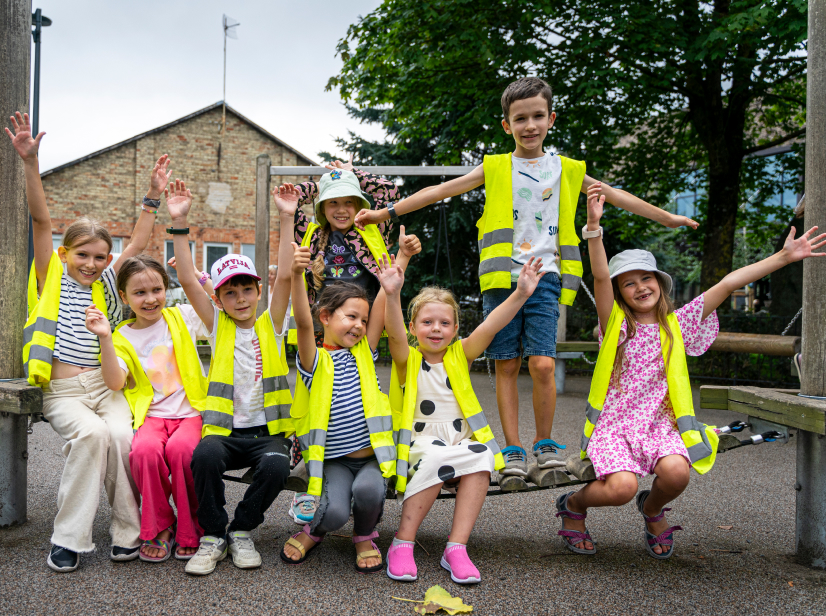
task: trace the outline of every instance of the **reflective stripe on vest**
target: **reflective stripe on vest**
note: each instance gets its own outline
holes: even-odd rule
[[[324,454],[331,406],[334,377],[334,365],[331,355],[324,349],[319,347],[317,364],[310,392],[300,377],[296,380],[296,393],[291,413],[295,426],[296,434],[309,475],[308,494],[321,495]],[[396,468],[396,450],[393,438],[393,421],[387,395],[381,392],[378,386],[372,352],[365,336],[351,350],[356,360],[359,376],[363,408],[373,450],[385,478],[393,476]]]
[[[674,345],[667,372],[668,395],[674,410],[677,425],[694,469],[701,474],[708,472],[714,464],[719,439],[713,428],[699,422],[695,417],[684,344],[678,319],[672,312],[666,319],[674,337]],[[615,301],[606,329],[593,376],[586,411],[586,420],[581,443],[581,459],[586,458],[588,445],[604,405],[613,370],[619,336],[625,315]],[[661,348],[664,363],[668,355],[668,339],[664,328],[660,327]]]
[[[171,334],[177,367],[188,401],[194,409],[203,412],[206,402],[207,382],[205,378],[196,346],[191,337],[178,307],[163,309],[162,313]],[[137,355],[135,348],[120,330],[135,322],[135,318],[120,323],[112,336],[116,354],[124,361],[135,382],[135,388],[124,387],[124,394],[133,415],[133,429],[137,430],[144,422],[154,397],[154,389]]]
[[[207,387],[205,408],[202,414],[203,425],[202,437],[214,434],[228,436],[233,429],[234,387],[234,365],[236,324],[223,311],[219,311],[217,329]],[[279,350],[268,309],[256,321],[254,326],[259,342],[262,359],[264,411],[269,435],[284,433],[288,435],[295,431],[289,413],[292,400],[287,380],[288,366],[286,362],[286,350],[283,342]]]
[[[61,281],[64,271],[63,265],[55,250],[49,261],[47,273],[42,292],[38,299],[36,271],[33,263],[30,271],[27,291],[28,317],[24,327],[23,338],[24,345],[23,352],[24,373],[30,385],[44,387],[51,381],[51,372],[57,327],[60,299]],[[93,304],[104,314],[108,314],[105,298],[103,282],[97,279],[91,286]]]
[[[376,225],[366,225],[364,230],[353,227],[361,236],[364,242],[377,264],[379,263],[382,255],[388,255],[387,248],[383,238]],[[290,306],[290,315],[289,328],[287,340],[288,344],[297,345],[297,334],[292,303]],[[315,232],[321,226],[315,223],[309,223],[301,242],[300,246],[307,247],[311,245],[312,239]],[[305,291],[307,288],[307,281],[305,272],[304,283]],[[325,247],[319,247],[320,252]]]
[[[512,154],[484,156],[484,167],[486,199],[484,211],[477,223],[480,256],[479,275],[482,292],[494,288],[511,288],[511,277],[513,245]],[[582,265],[574,219],[576,208],[585,174],[585,163],[560,156],[562,168],[559,199],[559,229],[561,289],[560,304],[572,305],[581,281]]]
[[[394,435],[397,441],[396,490],[401,493],[405,491],[408,478],[409,454],[417,393],[417,380],[422,362],[422,354],[416,349],[410,346],[406,367],[406,378],[404,391],[400,385],[395,364],[391,371],[390,399],[393,416]],[[476,441],[487,446],[494,455],[496,471],[503,468],[505,464],[501,452],[479,402],[472,388],[466,356],[461,341],[455,341],[448,349],[443,359],[452,390]]]

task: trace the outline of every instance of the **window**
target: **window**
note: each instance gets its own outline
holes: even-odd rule
[[[63,235],[61,234],[52,234],[53,248],[55,252],[62,243]]]
[[[208,242],[204,244],[204,271],[211,272],[212,265],[221,258],[232,252],[232,244],[226,243],[212,243]]]
[[[174,256],[174,246],[173,241],[165,241],[164,263]],[[178,282],[177,273],[175,269],[167,265],[166,267],[169,277],[177,284]],[[194,242],[190,241],[189,244],[192,258],[194,263],[195,255],[195,249]]]
[[[254,265],[255,262],[255,244],[241,244],[241,255],[249,257],[252,261]]]

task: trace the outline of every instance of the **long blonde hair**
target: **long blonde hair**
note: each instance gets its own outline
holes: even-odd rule
[[[625,348],[628,342],[636,335],[637,329],[636,317],[634,313],[625,301],[620,291],[617,277],[611,280],[615,300],[624,313],[627,326],[626,339],[618,347],[612,373],[611,382],[617,389],[621,389],[620,380],[625,360]],[[674,306],[670,297],[665,291],[664,279],[659,273],[654,272],[659,286],[660,294],[655,310],[658,324],[664,329],[667,338],[668,350],[664,363],[665,374],[667,375],[674,342],[674,335],[668,323],[667,317],[674,311]]]
[[[452,308],[455,324],[458,325],[459,321],[459,305],[453,293],[446,289],[436,286],[426,286],[420,290],[417,294],[411,301],[408,307],[408,318],[409,322],[414,323],[421,309],[426,305],[432,303],[438,303],[446,305]],[[415,338],[412,333],[408,335],[412,342],[415,342]]]

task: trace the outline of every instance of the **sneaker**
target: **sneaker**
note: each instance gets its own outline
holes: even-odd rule
[[[312,521],[316,511],[317,507],[314,496],[305,493],[296,493],[290,506],[289,513],[290,516],[296,524],[302,526]]]
[[[446,548],[441,559],[440,563],[442,567],[450,572],[452,581],[459,584],[472,584],[481,582],[481,575],[468,556],[466,546],[461,544],[457,544]]]
[[[401,581],[417,581],[417,567],[414,558],[414,544],[411,542],[405,542],[396,544],[390,546],[387,553],[387,566],[386,570],[388,577],[394,580]]]
[[[205,536],[200,539],[199,548],[195,555],[188,561],[185,569],[186,573],[194,575],[207,575],[213,572],[219,562],[225,558],[227,554],[227,540],[213,536]]]
[[[564,450],[567,446],[560,445],[551,439],[544,439],[537,442],[533,447],[533,454],[537,459],[537,466],[540,468],[565,467],[566,463],[566,458],[558,450]]]
[[[57,572],[70,572],[76,570],[79,565],[79,553],[53,544],[47,559],[47,565],[53,570]]]
[[[505,461],[505,467],[499,471],[500,475],[514,475],[523,477],[527,477],[528,473],[527,468],[527,454],[523,448],[515,446],[508,446],[501,450]]]
[[[228,537],[229,545],[229,551],[232,557],[233,563],[237,568],[246,569],[261,567],[262,561],[260,553],[256,551],[251,535],[251,531],[234,531],[229,533]]]
[[[131,561],[139,558],[140,552],[140,546],[132,548],[126,548],[118,546],[112,546],[110,554],[110,559],[114,561]]]

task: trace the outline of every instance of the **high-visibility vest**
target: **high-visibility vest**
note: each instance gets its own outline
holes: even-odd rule
[[[60,300],[61,280],[64,270],[58,254],[54,251],[50,259],[42,292],[38,299],[36,271],[33,263],[30,272],[27,291],[28,315],[23,331],[24,344],[23,353],[24,373],[30,385],[44,387],[50,382]],[[91,284],[92,299],[94,304],[103,314],[108,316],[106,305],[103,281],[97,280]]]
[[[217,435],[228,436],[233,429],[235,340],[237,325],[225,312],[219,311],[217,329],[208,378],[208,386],[205,408],[202,414],[203,423],[202,436]],[[262,359],[263,378],[264,410],[269,435],[281,433],[288,435],[294,431],[290,410],[292,398],[287,380],[288,369],[285,345],[279,350],[268,309],[256,320],[254,328],[259,340]]]
[[[396,490],[402,494],[405,490],[408,477],[409,459],[414,414],[417,397],[417,379],[422,363],[422,354],[416,349],[410,346],[407,362],[405,387],[402,391],[395,364],[392,369],[390,391],[390,400],[393,413],[393,424],[394,434],[397,438]],[[443,360],[451,387],[465,419],[473,432],[474,439],[488,447],[494,455],[495,469],[498,470],[505,467],[503,456],[472,387],[467,360],[461,341],[456,341],[449,347]]]
[[[331,407],[334,378],[334,362],[328,351],[318,347],[318,361],[309,392],[301,377],[296,379],[295,399],[291,412],[299,445],[309,474],[308,494],[321,495],[324,455]],[[394,443],[391,411],[387,395],[380,391],[377,380],[373,355],[365,336],[350,350],[355,358],[358,370],[363,408],[372,447],[384,477],[389,478],[395,474],[396,464],[396,449]]]
[[[164,308],[162,313],[171,334],[177,366],[188,401],[195,410],[201,412],[205,409],[207,390],[207,382],[203,374],[200,360],[196,346],[191,337],[178,307]],[[133,429],[137,430],[144,422],[154,397],[154,389],[140,362],[135,348],[120,330],[135,322],[135,318],[119,323],[112,337],[116,353],[125,363],[135,382],[135,388],[124,387],[124,394],[133,415]]]
[[[477,222],[480,257],[479,275],[482,292],[495,288],[511,288],[512,279],[513,229],[512,154],[499,155],[486,155],[483,162],[486,197],[483,214]],[[559,229],[561,288],[560,304],[572,305],[580,284],[583,270],[579,248],[579,238],[576,231],[574,217],[586,167],[585,162],[559,156],[562,166],[559,199]]]
[[[700,474],[708,472],[714,464],[719,439],[713,427],[700,423],[694,415],[692,394],[686,360],[685,348],[678,319],[672,312],[667,318],[674,340],[674,345],[667,371],[668,395],[674,411],[676,422],[693,468]],[[593,375],[586,410],[586,421],[582,438],[580,455],[583,460],[587,457],[586,450],[602,410],[612,375],[620,332],[625,316],[618,304],[614,302]],[[660,327],[660,338],[664,363],[668,355],[668,339],[664,328]]]
[[[389,256],[385,242],[377,226],[373,224],[368,224],[363,230],[353,227],[361,236],[365,244],[376,262],[380,262],[382,255],[386,255],[389,261]],[[290,316],[288,336],[287,338],[288,344],[297,344],[297,333],[293,310],[291,304],[290,311]],[[310,246],[315,231],[320,228],[320,225],[313,223],[309,223],[300,245],[303,247]],[[307,289],[307,283],[306,276],[303,277],[305,290]],[[318,249],[323,250],[324,246]]]

